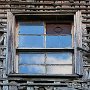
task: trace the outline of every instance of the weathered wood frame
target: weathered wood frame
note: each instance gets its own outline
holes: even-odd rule
[[[8,74],[13,73],[14,75],[17,70],[15,69],[16,67],[15,60],[16,56],[15,55],[16,51],[24,51],[24,50],[27,51],[31,51],[29,50],[35,51],[35,49],[18,49],[16,50],[15,45],[15,41],[14,43],[15,39],[15,30],[14,32],[15,28],[15,16],[10,12],[7,13],[8,23],[8,32],[9,30],[8,35],[8,41],[9,41],[8,45],[8,49],[9,53],[8,51],[9,54],[8,55],[12,54],[12,55],[11,59],[9,56],[8,59],[9,60],[11,61],[8,61]],[[79,11],[78,10],[74,16],[74,40],[75,42],[74,43],[75,47],[74,45],[74,51],[73,50],[73,49],[54,49],[58,52],[60,51],[58,50],[63,51],[67,51],[71,50],[72,53],[73,51],[75,56],[75,63],[77,63],[77,54],[78,50],[77,52],[77,47],[82,47],[82,31],[81,26],[82,28],[81,23],[81,12]],[[80,59],[81,61],[78,62],[80,63],[76,64],[75,65],[75,74],[82,75],[82,62],[81,58],[79,56],[79,61]],[[80,45],[77,46],[77,40],[78,40],[77,38],[78,36],[80,40],[81,40]],[[11,43],[10,38],[14,39],[13,40],[11,44],[12,45],[14,46],[10,48],[9,45],[10,47],[10,41]],[[49,50],[50,51],[54,51],[50,49],[49,49],[45,50],[47,51]],[[46,49],[42,49],[41,51],[46,51],[44,50]],[[80,38],[78,35],[78,31],[80,36]],[[78,16],[80,19],[77,20]],[[78,65],[80,65],[79,69],[78,66]],[[80,29],[80,31],[77,30]],[[81,53],[80,50],[79,53]],[[11,23],[12,21],[12,25]],[[13,33],[13,37],[12,35]],[[38,51],[40,52],[40,50]],[[11,52],[12,51],[14,52]]]

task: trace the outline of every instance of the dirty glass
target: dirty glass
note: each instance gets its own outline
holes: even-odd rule
[[[19,56],[19,64],[44,64],[45,60],[45,55],[41,53],[40,54],[34,53],[20,53]]]
[[[57,66],[53,65],[55,66],[47,66],[47,74],[72,74],[72,66],[66,65]]]
[[[26,66],[24,65],[20,65],[19,68],[19,73],[23,73],[32,74],[44,74],[45,72],[45,66],[39,65],[30,65]]]
[[[35,53],[36,52],[32,53],[28,53],[24,52],[25,53],[19,53],[19,73],[23,73],[36,74],[71,74],[72,72],[72,54],[67,52],[63,53],[55,53],[57,52],[53,53],[48,52],[50,53],[37,53],[39,52]],[[62,72],[63,71],[65,72]]]
[[[32,36],[26,35],[22,36],[24,35],[19,35],[19,47],[23,47],[34,48],[43,48],[44,47],[43,43],[44,45],[43,41],[44,43],[44,37],[42,36]]]
[[[32,22],[30,23],[20,23],[19,30],[19,34],[18,32],[19,36],[19,40],[18,47],[22,47],[37,48],[68,48],[72,47],[72,40],[71,29],[71,25],[61,24],[46,24],[46,30],[44,25],[42,21],[41,23],[39,22]]]
[[[47,33],[46,38],[46,48],[68,48],[72,47],[72,42],[71,29],[71,25],[69,24],[46,24],[46,35]]]
[[[72,64],[72,54],[70,53],[47,53],[46,65],[47,64]]]
[[[47,67],[40,65],[27,65],[29,66],[20,65],[19,68],[19,73],[23,73],[32,74],[48,74],[46,75],[51,74],[72,74],[72,66],[68,65],[64,66],[66,65],[62,66],[54,66],[56,65],[52,66],[45,66]],[[46,71],[46,69],[47,69],[47,70]]]
[[[19,34],[44,34],[44,26],[42,22],[29,22],[27,23],[20,23],[19,28]]]
[[[71,35],[67,35],[63,36],[46,36],[46,47],[49,48],[68,48],[72,47],[72,39]]]
[[[25,23],[24,21],[23,23],[19,23],[19,30],[18,34],[19,36],[19,40],[18,47],[22,47],[35,48],[44,48],[43,45],[44,47],[44,42],[43,44],[44,40],[44,37],[41,35],[44,34],[44,27],[43,22],[27,22]]]

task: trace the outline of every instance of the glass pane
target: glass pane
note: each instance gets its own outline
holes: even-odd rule
[[[55,53],[57,54],[51,53],[53,54],[47,54],[46,64],[72,64],[72,54],[70,53]]]
[[[24,66],[26,65],[20,65],[19,68],[19,73],[23,73],[32,74],[44,74],[45,72],[45,66],[35,65],[30,66],[32,65]]]
[[[23,47],[36,48],[43,48],[44,44],[43,46],[44,39],[43,38],[45,37],[41,36],[26,36],[20,35],[19,38],[19,47]]]
[[[46,36],[46,48],[68,48],[72,47],[72,39],[71,35],[67,35],[65,36]]]
[[[47,24],[46,27],[46,34],[71,34],[71,25],[69,24]]]
[[[28,22],[30,23],[20,23],[19,30],[19,34],[43,34],[44,32],[44,26],[42,22],[30,22],[32,23]]]
[[[33,53],[35,54],[25,53],[26,54],[22,53],[20,54],[19,55],[19,64],[44,64],[45,60],[44,57],[45,59],[44,54],[37,54]]]
[[[47,66],[47,74],[72,74],[72,66],[70,66],[66,65],[68,66],[64,65],[62,66]]]

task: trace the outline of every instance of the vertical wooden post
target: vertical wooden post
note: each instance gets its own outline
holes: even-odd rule
[[[81,65],[83,64],[82,61],[82,53],[76,48],[78,47],[82,48],[82,18],[81,11],[77,11],[75,15],[74,16],[74,49],[75,63],[75,73],[79,75],[82,75],[83,71],[82,70],[83,66]]]
[[[11,12],[7,12],[7,30],[8,28],[7,37],[7,42],[8,40],[7,45],[8,43],[7,47],[8,45],[7,50],[8,48],[7,52],[8,56],[7,54],[8,58],[7,56],[8,65],[8,69],[7,67],[8,70],[8,73],[13,73],[14,71],[14,63],[15,59],[14,61],[15,57],[15,39],[14,41],[15,37],[14,34],[15,30],[14,26],[15,28],[15,17]]]

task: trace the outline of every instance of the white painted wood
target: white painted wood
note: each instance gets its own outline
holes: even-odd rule
[[[82,18],[81,11],[78,10],[74,16],[74,45],[75,53],[74,51],[75,61],[75,73],[81,75],[82,75],[83,71],[82,70],[83,66],[82,68],[82,53],[76,48],[78,47],[82,48]]]
[[[8,28],[7,39],[8,43],[7,44],[8,47],[6,48],[8,48],[7,53],[8,53],[7,57],[8,65],[8,73],[13,73],[14,72],[14,68],[15,64],[14,66],[15,54],[15,40],[14,42],[15,37],[14,34],[15,30],[14,26],[15,28],[15,19],[14,15],[10,12],[7,12],[7,30]]]

